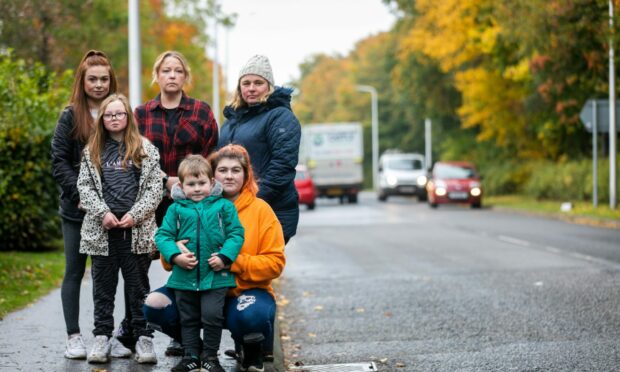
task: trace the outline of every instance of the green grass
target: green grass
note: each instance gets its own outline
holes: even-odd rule
[[[530,197],[515,195],[508,195],[506,196],[486,196],[484,202],[486,206],[500,207],[540,214],[552,217],[567,219],[575,222],[614,227],[620,227],[620,205],[615,209],[610,209],[608,203],[599,203],[598,207],[594,208],[591,202],[586,202],[580,201],[576,202],[572,202],[572,209],[567,212],[562,212],[560,208],[562,201],[538,200]]]
[[[63,251],[59,249],[54,251],[40,252],[0,251],[0,319],[10,312],[23,308],[60,285],[63,277],[65,264]]]

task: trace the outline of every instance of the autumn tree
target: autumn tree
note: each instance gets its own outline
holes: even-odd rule
[[[118,76],[120,89],[123,93],[128,93],[128,43],[127,26],[128,20],[127,1],[115,0],[93,0],[87,1],[65,0],[3,0],[0,4],[0,47],[14,50],[14,55],[25,60],[29,63],[41,62],[52,71],[60,72],[75,68],[85,52],[91,48],[106,51]],[[205,54],[204,49],[208,38],[204,31],[191,15],[185,12],[179,12],[172,15],[168,14],[168,2],[161,0],[141,0],[140,5],[140,12],[143,100],[149,99],[158,93],[158,87],[151,85],[152,65],[157,55],[166,50],[173,49],[182,52],[187,58],[195,77],[193,85],[188,88],[192,95],[204,100],[211,101],[212,89],[212,64]],[[183,3],[200,3],[200,1],[187,0]],[[224,86],[219,94],[225,96]],[[211,1],[207,5],[216,4]]]
[[[525,102],[528,122],[541,146],[541,151],[546,158],[577,157],[589,151],[589,140],[578,117],[580,109],[588,98],[606,97],[608,93],[607,76],[607,43],[609,35],[608,16],[608,2],[600,0],[526,0],[512,2],[504,1],[497,5],[495,10],[498,20],[508,32],[502,33],[502,38],[514,47],[514,53],[524,61],[528,60],[527,70],[530,75],[527,98]]]
[[[339,56],[316,55],[307,59],[301,66],[302,75],[299,82],[295,84],[299,92],[294,103],[294,110],[302,125],[310,123],[348,121],[359,121],[360,117],[350,110],[351,92],[354,84],[351,79],[350,62]]]

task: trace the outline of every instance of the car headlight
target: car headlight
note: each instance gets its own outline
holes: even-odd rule
[[[446,188],[442,187],[437,187],[435,190],[435,194],[438,196],[445,196],[447,192]]]
[[[469,183],[469,186],[471,189],[476,188],[480,188],[480,182],[474,181],[473,181]]]
[[[390,175],[386,177],[387,184],[390,186],[396,186],[398,182],[398,178],[393,175]]]
[[[417,178],[417,182],[418,186],[424,186],[427,182],[427,177],[425,176],[420,176]]]
[[[481,189],[478,187],[474,187],[470,189],[470,193],[471,195],[476,197],[481,195]]]

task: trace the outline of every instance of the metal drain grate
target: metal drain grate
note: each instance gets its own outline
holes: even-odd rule
[[[300,366],[291,367],[287,370],[295,372],[376,372],[377,368],[374,362],[367,362],[363,363],[334,364],[326,365]]]

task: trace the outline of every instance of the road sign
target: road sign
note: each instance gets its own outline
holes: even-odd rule
[[[580,113],[580,119],[584,124],[588,132],[592,132],[594,104],[596,100],[596,117],[597,133],[609,133],[609,101],[605,99],[589,99],[583,107]],[[620,132],[620,115],[616,115],[616,130]],[[620,102],[616,102],[616,112],[620,112]]]

